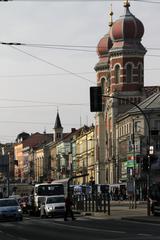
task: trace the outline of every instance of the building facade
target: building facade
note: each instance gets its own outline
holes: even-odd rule
[[[96,135],[98,140],[99,156],[99,167],[100,175],[99,182],[103,184],[108,183],[113,184],[126,178],[126,174],[127,164],[125,159],[130,157],[131,153],[126,151],[128,144],[128,140],[127,131],[131,130],[133,123],[125,123],[124,127],[117,125],[117,120],[122,115],[135,106],[137,106],[144,100],[151,95],[153,91],[148,92],[149,88],[144,86],[144,57],[146,53],[146,49],[142,44],[142,39],[144,32],[144,28],[143,23],[130,12],[130,4],[128,0],[124,1],[124,14],[114,22],[112,18],[113,14],[112,9],[110,12],[109,31],[100,40],[97,46],[97,51],[99,58],[99,62],[96,64],[95,69],[97,76],[97,86],[101,86],[103,101],[103,111],[96,114]]]

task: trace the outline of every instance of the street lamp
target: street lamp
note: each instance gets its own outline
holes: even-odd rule
[[[150,216],[150,203],[149,196],[150,180],[150,157],[149,153],[150,143],[150,125],[148,117],[147,117],[145,112],[144,112],[140,106],[131,101],[128,101],[128,102],[136,107],[142,114],[143,115],[147,125],[148,133],[147,146],[148,144],[147,152],[148,168],[147,183],[147,215]],[[121,100],[126,100],[124,101],[129,100],[121,97],[114,96],[104,95],[103,96],[103,97],[108,98],[113,98]]]
[[[132,133],[132,138],[133,154],[133,174],[132,172],[133,178],[133,186],[134,194],[133,192],[134,200],[134,208],[136,208],[136,156],[135,141],[135,119],[132,119],[132,130],[133,128]]]

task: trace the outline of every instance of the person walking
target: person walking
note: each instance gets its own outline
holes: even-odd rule
[[[66,218],[70,216],[72,219],[72,220],[76,220],[75,219],[72,209],[73,203],[69,196],[67,196],[65,200],[65,208],[64,221],[65,221],[69,220]]]

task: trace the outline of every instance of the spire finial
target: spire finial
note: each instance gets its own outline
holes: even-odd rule
[[[109,16],[110,14],[109,22],[109,26],[110,28],[113,24],[113,18],[112,20],[113,13],[112,8],[112,4],[110,5],[110,9]]]
[[[129,8],[127,7],[131,7],[130,6],[129,0],[124,0],[124,7]]]

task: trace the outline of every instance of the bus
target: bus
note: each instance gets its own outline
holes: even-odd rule
[[[62,179],[59,179],[52,181],[52,184],[62,184],[64,188],[64,193],[65,197],[68,195],[70,188],[72,184],[72,180],[70,183],[70,178],[66,178]]]
[[[46,197],[51,196],[64,196],[64,188],[63,184],[57,183],[41,183],[39,184],[35,184],[34,188],[33,189],[33,193],[31,201],[31,211],[33,215],[39,215],[40,211],[40,207],[43,202],[45,202]]]

